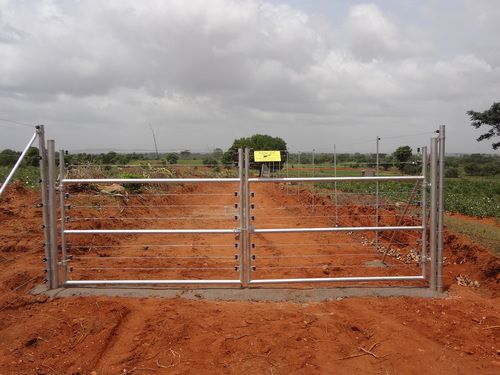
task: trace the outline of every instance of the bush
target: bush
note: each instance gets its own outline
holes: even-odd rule
[[[459,171],[457,167],[449,167],[451,168],[446,168],[445,173],[445,177],[450,178],[458,178],[459,176]]]
[[[170,164],[177,164],[179,157],[176,153],[170,153],[166,155],[166,161]]]
[[[202,160],[202,162],[203,164],[209,166],[218,166],[218,162],[215,158],[211,157],[207,157]]]
[[[140,192],[141,190],[142,185],[139,183],[123,183],[123,187],[129,192],[136,193]],[[121,178],[132,179],[144,178],[142,177],[144,176],[136,175],[131,173],[125,172],[126,173],[122,173]]]
[[[470,163],[464,166],[464,170],[467,175],[472,176],[492,176],[500,174],[500,163],[496,162],[490,162],[481,164],[477,163]]]

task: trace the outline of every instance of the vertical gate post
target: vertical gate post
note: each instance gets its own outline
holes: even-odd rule
[[[425,279],[426,274],[427,252],[427,190],[428,186],[427,167],[428,160],[427,159],[427,147],[423,146],[422,149],[422,173],[423,179],[421,187],[421,214],[422,218],[421,219],[423,230],[422,228],[421,251],[421,263],[422,275]]]
[[[39,164],[40,176],[41,205],[42,213],[44,237],[44,256],[46,280],[50,288],[50,283],[52,272],[50,258],[50,226],[48,208],[48,188],[47,184],[48,180],[48,174],[47,167],[48,169],[47,152],[45,142],[45,138],[44,125],[37,125],[36,130],[38,135],[39,145],[39,156],[40,160]]]
[[[437,245],[437,291],[441,293],[443,290],[443,257],[444,235],[444,184],[445,162],[445,126],[440,124],[439,131],[439,169],[438,192],[438,214]]]
[[[250,209],[251,205],[250,199],[251,195],[249,184],[250,158],[250,149],[245,147],[244,158],[244,182],[245,210],[244,208],[245,216],[245,252],[244,267],[246,271],[245,276],[245,283],[249,284],[252,278],[252,259],[251,248],[252,250],[250,235],[252,229],[250,221],[251,219],[251,213]]]
[[[375,215],[376,215],[375,224],[378,228],[380,226],[379,217],[379,210],[380,212],[379,205],[379,182],[377,179],[376,184],[376,211]],[[378,178],[379,174],[379,145],[380,137],[376,136],[376,170],[375,174]],[[375,248],[378,253],[379,247],[379,242],[380,232],[376,230],[375,247]]]
[[[430,283],[429,285],[431,290],[436,290],[436,263],[437,231],[437,181],[437,138],[431,138],[430,159],[430,233]]]
[[[49,248],[49,256],[48,260],[50,273],[49,276],[49,287],[52,289],[58,287],[58,270],[57,247],[57,224],[56,201],[55,171],[56,167],[55,162],[55,144],[54,140],[47,140],[48,183],[47,182],[48,190],[48,208],[49,230],[50,245]]]
[[[337,181],[335,181],[334,184],[334,194],[335,214],[335,226],[337,227],[339,226],[338,215],[338,206],[337,187]],[[336,144],[334,144],[333,146],[333,150],[334,156],[333,154],[334,172],[334,177],[337,177],[337,161]]]
[[[243,149],[239,148],[238,151],[238,166],[239,188],[238,192],[239,198],[239,239],[238,243],[239,251],[239,266],[240,282],[242,287],[247,287],[246,279],[245,260],[246,237],[247,233],[245,223],[245,195],[244,172],[244,160]]]
[[[66,221],[65,210],[65,190],[63,181],[65,176],[65,165],[64,150],[59,150],[59,172],[60,176],[59,183],[60,207],[60,218],[61,222],[60,227],[61,253],[61,271],[62,269],[61,281],[63,284],[66,280],[67,282],[68,264],[65,236],[65,225]]]

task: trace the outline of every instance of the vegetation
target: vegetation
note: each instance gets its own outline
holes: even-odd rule
[[[412,150],[410,146],[400,146],[395,150],[393,154],[392,154],[395,160],[395,165],[400,171],[404,173],[406,165],[410,160],[412,156]]]
[[[447,215],[445,217],[445,224],[451,231],[463,234],[480,244],[493,251],[498,256],[500,256],[500,230],[492,225],[484,224],[474,221],[474,222],[464,218]]]
[[[471,110],[467,112],[472,122],[471,125],[475,127],[476,129],[482,127],[483,125],[492,127],[486,132],[482,134],[476,141],[481,141],[487,139],[500,136],[500,102],[495,102],[489,109],[482,112],[478,112]],[[493,142],[492,148],[496,150],[500,147],[500,142]]]
[[[445,195],[447,211],[482,217],[500,217],[500,155],[469,154],[471,155],[446,156],[446,178]],[[281,175],[296,176],[333,176],[333,153],[314,153],[314,169],[312,163],[313,153],[294,153],[286,154],[286,144],[281,138],[261,135],[235,140],[227,152],[217,149],[209,153],[197,153],[187,150],[177,153],[159,154],[164,164],[193,165],[194,170],[199,165],[211,166],[210,170],[204,169],[196,170],[198,174],[225,176],[232,171],[221,170],[220,166],[224,163],[233,164],[237,148],[242,147],[250,147],[256,149],[278,149],[284,152],[279,168],[283,166],[288,158],[288,167],[280,171]],[[77,165],[81,164],[112,165],[142,164],[146,166],[159,165],[155,153],[125,153],[109,152],[97,154],[79,153],[67,155],[65,160],[70,164]],[[392,154],[379,154],[381,174],[400,174],[398,167],[403,169],[403,173],[419,173],[421,166],[416,162],[419,158],[407,145],[399,148]],[[375,167],[376,154],[343,153],[337,155],[337,176],[361,176],[361,169]],[[39,178],[38,161],[38,150],[33,147],[28,152],[26,159],[14,177],[14,180],[22,180],[29,186],[34,187],[38,185]],[[384,195],[393,199],[404,200],[413,187],[412,183],[384,183],[379,186]],[[0,180],[3,180],[19,156],[19,152],[7,149],[0,152]],[[337,189],[352,192],[372,194],[374,190],[374,184],[358,183],[337,183]],[[121,169],[106,166],[97,168],[107,176],[136,178],[141,173],[140,169],[127,169],[128,175]],[[129,190],[139,189],[139,185],[134,183],[124,186]],[[320,188],[332,188],[332,184],[316,184]],[[408,164],[414,169],[409,171]]]
[[[287,147],[286,142],[282,138],[269,136],[269,135],[256,134],[250,137],[245,137],[234,140],[231,146],[223,155],[222,161],[226,164],[231,164],[238,160],[238,148],[249,148],[253,150],[267,150],[282,151],[281,156],[283,161],[285,158]],[[251,152],[250,157],[251,164],[253,162],[253,155]]]
[[[180,156],[175,153],[168,153],[166,156],[166,161],[170,164],[177,164],[178,161]]]

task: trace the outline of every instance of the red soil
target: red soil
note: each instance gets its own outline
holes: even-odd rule
[[[1,230],[0,261],[0,374],[177,374],[198,373],[295,374],[338,373],[408,374],[417,373],[450,374],[494,374],[500,371],[498,336],[499,323],[498,280],[499,260],[463,236],[446,234],[444,277],[450,296],[439,299],[407,298],[354,298],[318,303],[229,302],[96,297],[52,299],[30,295],[29,290],[43,279],[43,256],[40,211],[35,206],[39,199],[38,193],[17,187],[8,192],[0,207]],[[158,246],[166,241],[163,236],[96,236],[90,241],[77,235],[69,239],[74,257],[72,278],[118,278],[131,275],[136,278],[237,278],[233,235],[197,236],[168,237],[171,242],[190,246],[167,250]],[[362,267],[366,261],[380,258],[367,243],[373,239],[351,234],[309,234],[255,236],[255,278],[343,275],[358,273],[417,274],[416,266],[390,257],[388,269]],[[236,197],[223,195],[173,196],[148,197],[147,203],[136,197],[127,200],[128,209],[75,207],[68,212],[74,219],[80,217],[181,217],[189,220],[154,220],[72,221],[69,227],[94,228],[146,227],[151,228],[230,228],[238,225],[233,216]],[[254,186],[255,227],[304,226],[334,226],[333,212],[327,200],[304,191],[286,194],[285,187]],[[193,257],[176,261],[174,270],[91,270],[87,268],[124,266],[135,267],[172,266],[171,260],[105,260],[111,256],[169,256],[173,254]],[[368,224],[370,209],[352,205],[338,210],[341,225]],[[188,191],[194,194],[233,193],[228,185],[198,185]],[[460,274],[480,282],[475,288],[458,286],[455,279]],[[75,194],[70,203],[75,206],[88,204],[90,198]],[[412,244],[396,248],[403,256],[412,249]],[[372,354],[348,358],[373,346]],[[197,266],[229,269],[186,270]],[[117,205],[117,198],[106,198],[104,204]],[[399,242],[412,243],[409,236],[396,237]],[[229,257],[216,259],[194,258],[205,255]],[[298,258],[275,258],[292,253]],[[396,220],[387,215],[384,225]],[[173,209],[167,205],[191,205]],[[292,242],[309,245],[291,247]],[[311,199],[317,207],[311,212]],[[311,258],[312,254],[326,257]]]

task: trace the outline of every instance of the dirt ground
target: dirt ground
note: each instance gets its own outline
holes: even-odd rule
[[[222,302],[201,300],[92,297],[51,298],[30,295],[29,291],[43,280],[43,244],[38,193],[18,186],[10,190],[0,206],[0,374],[287,374],[418,374],[497,374],[500,370],[499,326],[499,260],[468,239],[452,233],[446,233],[444,274],[448,297],[435,299],[413,298],[349,298],[319,303]],[[235,239],[232,235],[169,237],[169,241],[180,246],[174,249],[164,247],[165,237],[122,236],[118,238],[105,235],[87,239],[77,236],[68,239],[74,257],[72,279],[104,278],[115,279],[130,275],[136,278],[238,278]],[[365,266],[381,256],[372,250],[372,238],[349,233],[336,234],[266,235],[255,236],[255,278],[384,274],[389,275],[418,274],[419,269],[410,256],[418,240],[410,235],[397,236],[399,245],[389,258],[389,267],[377,268]],[[172,191],[172,195],[152,197],[147,203],[141,197],[129,197],[125,203],[105,197],[99,204],[80,192],[72,199],[70,228],[111,228],[140,226],[150,228],[237,227],[234,204],[237,199],[228,186],[197,185],[192,188]],[[295,193],[282,186],[260,185],[255,187],[254,226],[261,227],[334,225],[333,210],[324,198],[300,190]],[[360,225],[369,220],[370,212],[353,203],[336,211],[340,225]],[[387,207],[384,225],[396,220]],[[381,242],[387,247],[387,236]],[[155,258],[141,259],[146,254]]]

